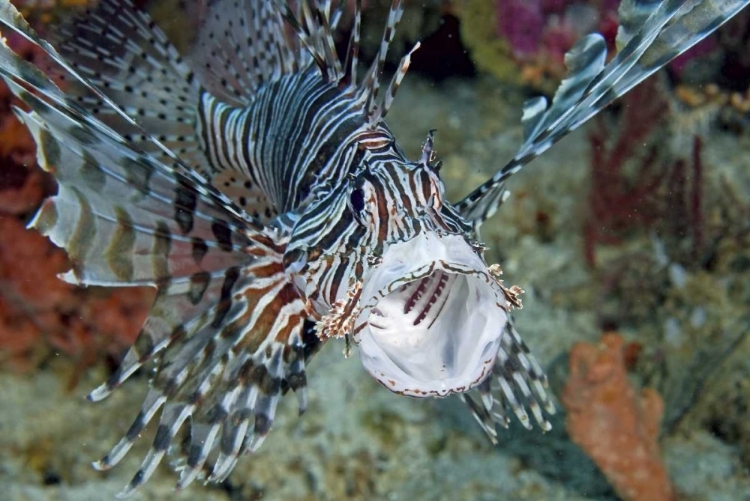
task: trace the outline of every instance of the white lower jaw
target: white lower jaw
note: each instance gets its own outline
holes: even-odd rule
[[[441,396],[467,391],[481,382],[490,372],[496,358],[507,317],[508,306],[501,288],[488,271],[487,266],[463,238],[455,235],[441,236],[426,232],[409,241],[392,245],[388,248],[381,263],[365,278],[360,299],[361,309],[354,328],[364,368],[377,380],[392,391],[416,397]]]

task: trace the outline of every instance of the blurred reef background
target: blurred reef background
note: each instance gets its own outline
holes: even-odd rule
[[[488,261],[501,263],[506,281],[524,288],[524,308],[515,315],[520,333],[548,371],[559,410],[550,433],[528,432],[516,423],[500,433],[500,445],[493,448],[458,400],[412,400],[390,394],[365,374],[357,357],[343,359],[343,346],[331,341],[310,365],[310,410],[298,420],[294,403],[286,402],[274,430],[258,454],[244,458],[224,485],[173,492],[174,476],[163,466],[134,500],[495,500],[750,501],[750,13],[749,9],[520,172],[509,184],[511,196],[482,230]],[[87,404],[82,397],[110,374],[145,319],[154,292],[147,289],[78,289],[55,278],[70,267],[64,252],[24,226],[43,199],[56,191],[54,181],[35,165],[35,144],[11,112],[12,96],[3,85],[0,96],[0,498],[12,501],[113,499],[134,473],[151,439],[145,436],[114,471],[99,474],[89,466],[117,441],[133,420],[147,388],[148,372],[140,372],[102,404]],[[617,30],[617,0],[408,0],[390,67],[419,39],[422,43],[388,119],[404,150],[417,159],[426,131],[437,128],[436,147],[451,200],[457,200],[502,166],[521,143],[520,106],[530,96],[553,93],[564,73],[564,53],[584,34],[599,30],[612,45]],[[41,34],[56,19],[84,6],[85,0],[15,0]],[[136,2],[150,11],[178,46],[189,43],[191,33],[176,0]],[[364,0],[364,57],[370,59],[377,50],[390,0]],[[9,42],[32,61],[36,53],[12,38]]]

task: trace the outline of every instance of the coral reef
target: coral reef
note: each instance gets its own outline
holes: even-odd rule
[[[606,114],[597,118],[597,126],[592,128],[589,134],[591,160],[587,215],[584,224],[584,253],[587,263],[593,267],[596,263],[595,251],[598,243],[621,244],[623,235],[635,229],[655,229],[662,239],[684,239],[688,234],[692,242],[692,256],[696,256],[702,242],[701,199],[702,182],[701,139],[696,134],[688,148],[690,152],[688,159],[668,142],[679,133],[672,129],[670,100],[658,80],[654,78],[637,87],[623,98],[619,116],[615,126],[608,123]]]
[[[598,346],[581,343],[575,344],[570,354],[570,375],[562,395],[562,400],[567,412],[566,427],[573,441],[586,451],[609,480],[620,497],[626,501],[648,500],[653,501],[671,501],[675,499],[674,491],[661,458],[658,443],[659,427],[664,408],[663,400],[655,390],[647,388],[637,392],[629,382],[626,370],[626,348],[621,335],[610,333],[604,335]]]
[[[750,124],[750,12],[745,11],[740,13],[717,32],[715,36],[710,37],[691,50],[677,58],[669,66],[671,77],[676,83],[674,93],[679,102],[691,113],[687,115],[699,119],[704,127],[710,121],[739,133],[747,129]]]
[[[594,32],[602,33],[608,43],[610,56],[616,52],[619,0],[452,0],[446,9],[460,19],[460,35],[477,67],[503,82],[528,86],[548,94],[553,93],[559,80],[565,76],[564,54],[584,35]],[[726,98],[723,114],[733,123],[740,122],[747,127],[750,96],[747,84],[750,77],[750,14],[745,11],[715,33],[672,61],[666,68],[676,86],[686,87],[678,93],[691,98],[689,102],[704,101],[696,98],[704,93],[704,86],[717,84]],[[714,104],[717,99],[708,99]]]
[[[750,333],[746,333],[737,345],[732,347],[732,352],[721,366],[717,368],[716,374],[708,381],[695,404],[695,408],[680,425],[680,430],[699,428],[707,429],[726,443],[738,448],[745,468],[750,471],[750,420],[748,414],[750,407],[750,351]]]
[[[613,47],[617,26],[617,0],[605,0],[568,2],[551,0],[496,0],[492,2],[485,0],[465,0],[454,2],[454,10],[461,19],[461,36],[470,49],[478,67],[492,74],[501,81],[527,84],[545,91],[553,91],[556,84],[565,73],[564,55],[582,36],[594,31],[601,32]]]

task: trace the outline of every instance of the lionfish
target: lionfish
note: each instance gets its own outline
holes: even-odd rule
[[[517,154],[490,179],[456,204],[446,200],[430,131],[417,161],[407,159],[384,120],[410,63],[411,52],[404,57],[381,97],[383,69],[404,2],[393,0],[377,56],[363,76],[359,76],[361,1],[355,1],[353,26],[343,61],[333,39],[344,9],[328,0],[200,0],[187,7],[197,9],[199,24],[192,47],[182,56],[150,17],[126,0],[100,0],[94,9],[62,23],[52,33],[54,45],[40,38],[7,0],[0,1],[1,26],[36,46],[62,76],[60,87],[38,66],[23,60],[3,41],[0,51],[0,75],[30,111],[14,110],[36,139],[39,164],[58,180],[59,192],[45,201],[30,224],[68,252],[73,268],[62,279],[80,285],[157,287],[157,297],[139,336],[109,380],[88,396],[94,402],[106,397],[149,360],[156,366],[145,401],[127,433],[95,467],[104,471],[119,462],[160,410],[152,447],[122,495],[128,495],[147,481],[168,451],[178,457],[179,489],[199,478],[215,483],[227,478],[241,455],[258,450],[272,426],[280,397],[292,389],[303,413],[308,403],[306,364],[329,338],[344,338],[346,347],[357,346],[364,368],[388,390],[413,397],[460,396],[492,440],[513,414],[529,429],[532,419],[545,431],[554,410],[544,372],[514,327],[511,310],[520,307],[520,287],[503,285],[500,267],[486,264],[477,230],[507,198],[506,180],[543,151],[741,10],[750,0],[623,0],[617,53],[607,64],[606,41],[599,34],[586,35],[566,56],[568,74],[549,105],[544,97],[530,100],[523,107],[524,140]]]

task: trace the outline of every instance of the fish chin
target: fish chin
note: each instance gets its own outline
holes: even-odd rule
[[[362,307],[355,323],[355,332],[363,365],[373,377],[393,392],[417,397],[442,396],[468,391],[488,377],[496,358],[504,326],[508,320],[508,306],[501,287],[493,277],[483,260],[461,236],[424,233],[408,241],[392,245],[387,249],[380,264],[370,272],[363,282],[360,299]]]

